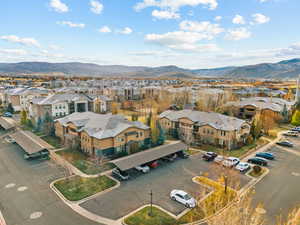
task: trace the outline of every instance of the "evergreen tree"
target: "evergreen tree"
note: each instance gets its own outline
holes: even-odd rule
[[[158,121],[158,126],[157,124],[159,133],[157,140],[157,144],[159,145],[163,145],[165,142],[166,138],[164,129],[162,128],[159,122]]]
[[[283,109],[281,113],[283,120],[283,122],[288,122],[289,120],[289,113],[286,105],[285,103]]]
[[[31,119],[27,119],[26,121],[26,125],[30,128],[33,128],[33,124]]]
[[[261,117],[258,113],[253,120],[250,132],[254,140],[258,139],[260,137],[263,126],[262,128],[262,124]]]
[[[13,115],[14,111],[13,107],[11,103],[9,103],[6,109],[6,111],[12,113]]]

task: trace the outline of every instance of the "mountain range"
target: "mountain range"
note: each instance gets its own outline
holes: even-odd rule
[[[119,77],[142,77],[155,78],[162,77],[185,78],[213,77],[236,78],[274,78],[278,79],[295,78],[300,74],[300,58],[297,58],[289,60],[281,61],[277,63],[263,63],[254,65],[230,67],[226,67],[210,69],[185,69],[174,66],[149,67],[137,66],[107,65],[101,65],[89,63],[81,63],[77,62],[63,63],[33,62],[7,63],[0,63],[0,73],[9,75],[12,74],[17,74],[64,75],[102,77],[106,76]]]

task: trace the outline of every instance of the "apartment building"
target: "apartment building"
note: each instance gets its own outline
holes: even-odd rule
[[[218,113],[210,112],[203,112],[199,111],[187,110],[176,111],[168,110],[159,115],[159,121],[161,125],[165,130],[168,134],[180,139],[190,144],[209,144],[221,147],[227,149],[233,149],[241,146],[245,144],[248,137],[250,133],[250,125],[246,121],[233,117],[226,116]]]
[[[34,119],[41,118],[45,116],[47,112],[54,118],[65,116],[75,112],[83,112],[92,111],[93,102],[91,98],[86,95],[82,94],[72,93],[65,93],[63,94],[53,94],[48,96],[44,98],[36,98],[31,100],[31,104],[29,108],[29,116]]]
[[[91,112],[86,112],[82,113],[74,113],[62,118],[55,120],[55,130],[56,136],[60,138],[64,143],[77,137],[80,141],[80,147],[85,153],[91,156],[114,156],[125,151],[129,154],[134,152],[150,143],[150,128],[142,123],[137,121],[128,121],[123,115],[102,114],[98,114]]]

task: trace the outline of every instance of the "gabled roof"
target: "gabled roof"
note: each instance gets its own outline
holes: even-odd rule
[[[205,112],[189,110],[185,110],[175,111],[169,110],[164,112],[158,117],[163,118],[165,117],[172,121],[179,121],[179,119],[183,118],[187,118],[194,122],[196,125],[201,126],[208,125],[215,128],[216,129],[220,130],[231,131],[239,129],[246,123],[246,121],[233,117],[227,116],[222,114],[211,112]]]
[[[147,130],[150,128],[139,121],[128,121],[125,117],[121,115],[103,114],[99,114],[91,112],[83,112],[81,113],[74,113],[62,118],[55,120],[64,126],[71,122],[78,128],[78,131],[86,131],[89,135],[98,139],[102,139],[112,137],[114,137],[123,131],[131,127],[135,127],[140,129]]]
[[[62,94],[54,94],[47,96],[49,97],[44,98],[39,101],[36,101],[36,104],[41,105],[50,105],[63,102],[69,102],[73,101],[84,100],[91,101],[91,99],[87,96],[83,94],[71,93],[64,93]]]

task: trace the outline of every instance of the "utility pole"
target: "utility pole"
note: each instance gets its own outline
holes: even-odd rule
[[[149,216],[153,216],[152,208],[154,207],[152,207],[153,203],[153,197],[152,188],[150,191],[150,211]]]

